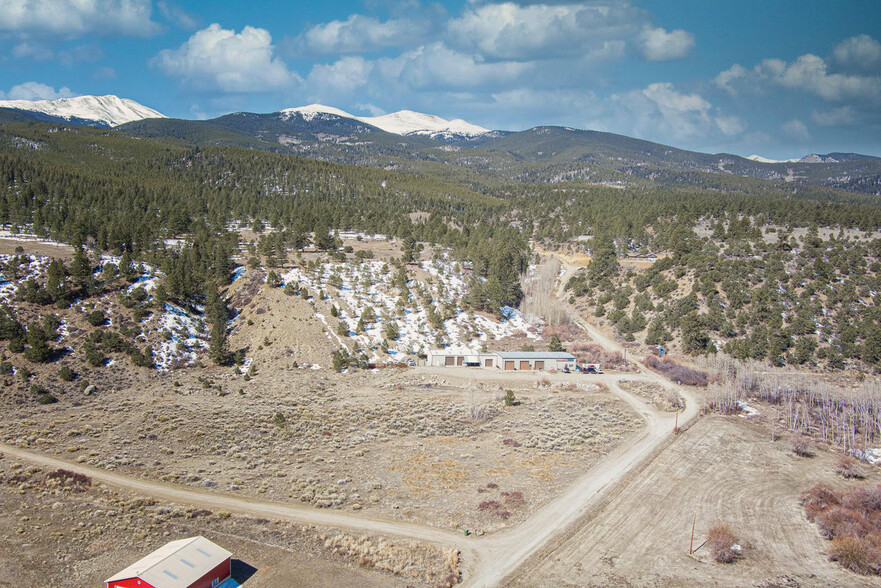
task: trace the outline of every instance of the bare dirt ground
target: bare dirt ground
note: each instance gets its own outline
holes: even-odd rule
[[[684,425],[698,417],[697,393],[677,387],[631,360],[630,372],[604,375],[507,373],[496,370],[423,368],[334,373],[326,369],[334,346],[314,312],[328,310],[303,301],[283,307],[280,291],[258,298],[244,279],[231,289],[242,301],[230,347],[248,347],[252,371],[202,366],[161,375],[145,369],[117,370],[91,394],[71,389],[55,405],[41,406],[4,396],[0,425],[0,496],[0,585],[40,584],[50,577],[60,585],[95,585],[125,564],[171,539],[202,533],[260,570],[246,586],[327,585],[448,585],[461,577],[464,585],[879,585],[842,571],[824,558],[824,542],[801,512],[797,494],[819,480],[844,485],[833,473],[833,456],[822,451],[813,459],[795,458],[785,440],[772,444],[761,423],[735,418],[707,417],[678,438],[671,435],[676,416],[654,400],[678,392],[687,400],[677,423]],[[678,548],[696,513],[699,538],[717,520],[731,524],[744,548],[742,559],[726,568]],[[65,466],[92,476],[93,484],[78,491],[50,479],[47,474]],[[618,340],[581,318],[577,323],[608,351],[621,351]],[[513,390],[518,404],[505,406],[504,391]]]
[[[141,382],[130,390],[106,390],[49,406],[15,407],[5,414],[2,440],[14,445],[41,450],[79,463],[198,488],[212,488],[336,510],[359,511],[454,529],[497,529],[515,524],[565,489],[571,480],[642,427],[639,416],[595,380],[582,376],[542,381],[534,374],[479,383],[473,371],[462,377],[436,370],[420,369],[333,375],[306,370],[276,371],[260,375],[245,385],[245,394],[219,392],[176,375],[177,387],[164,378]],[[502,390],[513,389],[519,404],[505,407]]]
[[[20,461],[7,450],[0,464],[0,586],[45,585],[47,581],[56,586],[96,586],[121,567],[121,562],[131,562],[172,539],[202,534],[232,550],[234,557],[259,570],[246,585],[256,587],[311,585],[387,586],[391,584],[422,586],[435,586],[457,571],[458,559],[455,550],[399,538],[388,539],[331,526],[304,525],[270,512],[267,517],[232,514],[227,510],[191,506],[121,489],[119,484],[104,485],[96,476],[88,486],[62,484],[48,477],[57,464],[36,464]]]
[[[833,454],[819,450],[814,458],[795,457],[786,438],[771,442],[769,432],[764,426],[736,417],[710,416],[699,421],[618,492],[595,515],[585,519],[579,528],[526,564],[511,586],[684,586],[705,585],[728,586],[881,586],[881,578],[867,578],[845,571],[825,556],[826,541],[821,538],[814,525],[805,519],[799,500],[800,492],[822,481],[837,487],[853,486],[835,474]],[[695,548],[704,541],[709,527],[719,521],[730,524],[744,549],[742,558],[728,565],[714,563],[704,549],[689,557],[691,525],[696,515]],[[876,467],[870,478],[861,483],[879,483],[881,474]]]

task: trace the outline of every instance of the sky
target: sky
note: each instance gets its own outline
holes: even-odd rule
[[[53,99],[70,96],[116,94],[177,118],[204,119],[236,111],[269,112],[318,102],[359,115],[376,115],[407,109],[470,122],[490,129],[521,130],[542,124],[613,132],[692,150],[762,156],[780,159],[838,151],[881,155],[881,3],[876,0],[788,0],[520,1],[462,0],[436,3],[419,0],[297,1],[241,0],[0,0],[0,99]]]

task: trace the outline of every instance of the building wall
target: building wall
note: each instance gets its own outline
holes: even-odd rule
[[[214,579],[218,579],[218,585],[231,576],[231,559],[227,559],[197,581],[191,584],[189,588],[211,588]]]
[[[198,580],[190,584],[189,588],[211,588],[214,579],[218,579],[218,585],[231,576],[231,559],[227,558],[226,560],[204,575]],[[107,588],[154,588],[154,586],[138,578],[131,578],[124,580],[111,582],[107,584]]]

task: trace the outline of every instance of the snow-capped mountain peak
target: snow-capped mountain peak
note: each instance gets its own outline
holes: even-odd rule
[[[329,114],[345,118],[359,120],[359,118],[343,110],[315,103],[310,105],[280,110],[280,114],[286,119],[296,114],[300,114],[304,120],[311,121],[317,116],[323,114]]]
[[[157,111],[129,99],[120,98],[114,95],[98,96],[90,96],[86,95],[70,98],[62,98],[55,100],[41,100],[37,101],[21,100],[0,100],[0,107],[35,112],[68,120],[77,119],[88,121],[111,127],[138,120],[149,118],[168,118]]]
[[[374,126],[384,131],[400,135],[459,136],[474,137],[490,132],[488,129],[469,123],[461,119],[447,120],[438,116],[406,110],[380,116],[366,117],[356,116],[339,109],[318,104],[282,110],[280,114],[285,118],[298,114],[304,119],[310,121],[322,114],[328,114],[351,119]]]

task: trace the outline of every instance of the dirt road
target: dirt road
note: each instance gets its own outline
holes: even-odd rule
[[[576,481],[567,492],[538,511],[526,521],[511,531],[496,534],[487,539],[478,539],[480,546],[475,552],[479,559],[471,576],[465,578],[464,585],[486,587],[499,585],[519,568],[527,559],[570,525],[576,522],[589,510],[604,499],[629,473],[642,467],[658,447],[671,438],[675,415],[668,413],[662,413],[648,406],[640,400],[620,389],[615,382],[610,382],[610,388],[646,419],[648,425],[646,430],[630,444],[625,444],[616,451],[610,454],[583,476]],[[683,393],[686,399],[686,410],[678,416],[680,424],[688,422],[697,416],[699,411],[697,401],[687,393]]]
[[[67,461],[0,442],[0,453],[53,469],[64,469],[84,474],[96,481],[157,499],[209,509],[251,516],[285,520],[410,538],[437,544],[450,545],[457,543],[462,537],[457,533],[424,525],[371,517],[331,510],[324,510],[294,503],[281,503],[234,495],[226,492],[195,489],[118,474],[105,470]]]
[[[580,374],[541,374],[554,380],[601,381],[645,419],[647,427],[578,478],[565,493],[548,503],[517,527],[482,537],[470,536],[425,525],[365,516],[355,513],[316,509],[308,506],[267,501],[211,490],[201,490],[124,475],[67,461],[38,452],[2,443],[0,449],[5,454],[49,468],[61,468],[82,473],[97,481],[161,500],[251,516],[279,519],[412,539],[459,548],[463,553],[463,579],[466,586],[498,586],[513,576],[524,563],[607,499],[628,475],[641,470],[673,436],[674,414],[660,412],[620,388],[615,375],[593,376],[589,379]],[[685,398],[686,406],[677,419],[681,427],[699,416],[698,401],[685,390],[673,386]],[[478,381],[486,377],[512,378],[510,374],[489,370],[437,372]],[[579,320],[583,328],[601,345],[611,350],[619,350],[620,346],[587,323]],[[627,378],[669,383],[656,374],[644,369],[644,373]],[[558,296],[569,274],[578,268],[568,265],[558,288]]]
[[[746,419],[712,416],[703,418],[672,443],[637,476],[621,487],[591,520],[518,570],[518,577],[508,585],[518,587],[611,586],[881,586],[881,578],[861,576],[845,571],[824,554],[828,546],[813,524],[805,520],[798,497],[803,490],[821,481],[838,488],[847,485],[834,471],[835,456],[832,452],[820,451],[811,460],[794,456],[786,440],[771,441],[767,429]],[[743,559],[731,565],[714,564],[705,547],[689,556],[692,521],[696,521],[695,548],[706,538],[708,528],[718,522],[730,524],[743,548]],[[874,472],[868,483],[881,481],[881,472]]]

